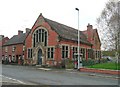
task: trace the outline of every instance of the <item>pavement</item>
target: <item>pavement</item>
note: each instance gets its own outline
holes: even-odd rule
[[[75,73],[80,74],[78,73],[90,76],[95,76],[100,77],[109,78],[120,79],[120,76],[116,75],[106,74],[97,73],[87,72],[81,72],[75,69],[57,69],[43,68],[38,68],[38,69],[46,71],[53,71],[58,72],[62,72]]]

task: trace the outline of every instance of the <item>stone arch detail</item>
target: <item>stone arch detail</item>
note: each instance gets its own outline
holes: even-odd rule
[[[43,46],[40,44],[39,43],[37,47],[33,49],[33,58],[34,64],[38,64],[38,52],[40,48],[42,51],[42,65],[46,64],[45,63],[46,58],[45,60],[46,56],[45,55],[45,50]]]

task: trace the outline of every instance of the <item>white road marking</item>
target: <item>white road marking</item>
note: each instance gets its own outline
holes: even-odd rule
[[[10,80],[16,81],[22,84],[27,84],[19,80],[11,78],[6,76],[0,75],[2,77],[6,78]]]
[[[51,70],[52,69],[44,68],[37,68],[39,69],[49,71],[47,70]]]

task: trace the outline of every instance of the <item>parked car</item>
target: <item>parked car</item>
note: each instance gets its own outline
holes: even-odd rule
[[[113,58],[110,56],[104,56],[101,58],[107,59],[109,61],[113,61]]]

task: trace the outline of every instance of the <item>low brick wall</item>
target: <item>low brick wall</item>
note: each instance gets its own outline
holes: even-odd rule
[[[87,68],[80,68],[80,71],[83,72],[91,72],[98,73],[109,74],[120,75],[120,70],[113,70],[103,69],[99,69]]]

